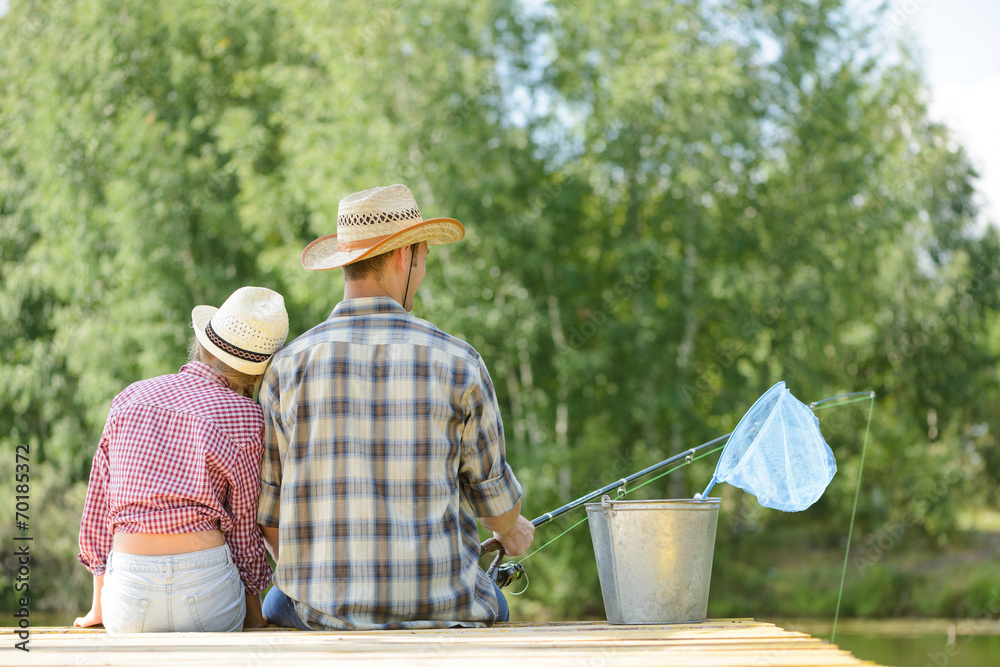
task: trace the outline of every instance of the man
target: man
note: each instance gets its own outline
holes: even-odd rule
[[[345,297],[327,320],[299,337],[276,355],[265,376],[259,399],[266,419],[258,522],[276,563],[274,585],[264,601],[264,614],[272,623],[304,629],[389,629],[461,626],[482,627],[510,618],[503,595],[478,566],[479,546],[476,517],[513,557],[524,552],[532,542],[534,526],[520,515],[520,487],[505,459],[503,428],[491,380],[482,358],[470,345],[409,314],[426,269],[427,246],[454,242],[465,237],[461,223],[447,218],[423,220],[411,191],[401,184],[364,191],[344,198],[338,208],[337,234],[316,239],[302,253],[301,264],[309,270],[345,269]]]

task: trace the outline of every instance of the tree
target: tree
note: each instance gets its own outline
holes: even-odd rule
[[[425,216],[451,215],[467,225],[466,242],[433,250],[417,313],[476,346],[490,367],[505,414],[508,455],[527,492],[523,511],[536,517],[604,484],[731,430],[755,397],[781,378],[804,401],[867,388],[878,393],[876,437],[865,472],[873,490],[862,503],[862,532],[904,508],[921,507],[919,528],[936,538],[954,529],[954,484],[938,494],[943,470],[952,465],[982,500],[992,495],[1000,454],[988,426],[996,398],[998,237],[976,217],[973,172],[960,146],[927,117],[919,74],[909,55],[876,42],[879,13],[852,14],[840,0],[605,4],[593,1],[385,4],[191,0],[167,6],[124,0],[85,0],[75,3],[16,2],[0,28],[0,396],[1,446],[30,445],[49,526],[71,526],[110,399],[129,382],[174,370],[183,362],[191,307],[220,301],[242,284],[262,284],[284,293],[294,336],[326,317],[341,295],[341,274],[303,272],[297,258],[306,242],[335,230],[337,202],[349,192],[400,181],[411,186]],[[804,528],[821,520],[831,543],[852,497],[863,414],[822,418],[842,471],[818,507],[799,517],[755,514],[753,501],[727,490],[720,549],[739,549],[740,536],[785,521]],[[539,617],[601,615],[597,578],[586,531],[576,530],[529,562],[535,585],[521,609]],[[691,496],[711,479],[711,457],[636,492],[633,497]],[[68,544],[59,544],[44,561],[83,590],[88,583]],[[76,592],[42,597],[63,610]],[[538,532],[539,546],[560,532],[552,525]],[[722,558],[721,581],[735,580]]]

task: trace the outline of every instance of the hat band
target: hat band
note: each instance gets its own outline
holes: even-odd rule
[[[211,320],[206,325],[205,331],[209,340],[221,350],[241,360],[245,361],[258,363],[267,361],[271,355],[269,354],[250,351],[238,347],[224,340],[216,333],[212,327]]]
[[[338,250],[342,252],[370,248],[387,239],[388,239],[396,234],[388,234],[381,236],[351,241],[338,242]]]

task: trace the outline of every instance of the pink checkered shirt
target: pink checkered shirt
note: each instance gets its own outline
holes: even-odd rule
[[[79,560],[95,575],[103,575],[114,533],[186,533],[221,529],[230,548],[248,595],[267,588],[272,572],[266,560],[262,536],[256,524],[263,428],[262,410],[255,402],[232,391],[202,362],[190,362],[176,374],[157,377],[132,384],[114,399],[94,460],[81,523]]]

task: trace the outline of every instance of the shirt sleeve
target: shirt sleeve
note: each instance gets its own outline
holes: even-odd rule
[[[278,408],[276,388],[279,380],[271,364],[268,369],[261,387],[258,398],[262,409],[264,418],[263,449],[261,458],[259,499],[257,513],[257,524],[270,527],[278,527],[280,514],[281,460],[280,452],[287,450],[287,439],[282,427]]]
[[[459,478],[463,491],[478,517],[489,517],[498,516],[510,511],[521,497],[522,490],[505,459],[505,442],[502,422],[491,379],[481,359],[478,359],[478,374],[463,395],[463,409],[466,417],[461,440],[461,458],[459,468]]]
[[[261,456],[261,431],[255,438],[240,449],[234,468],[230,473],[230,485],[229,510],[233,518],[233,526],[225,536],[232,552],[234,561],[248,594],[257,594],[269,585],[272,571],[267,561],[263,538],[256,521],[259,487],[258,481]]]
[[[105,573],[107,557],[112,548],[113,535],[109,527],[109,509],[107,492],[109,469],[106,433],[102,438],[94,455],[80,528],[78,561],[84,565],[94,576],[100,576]]]

